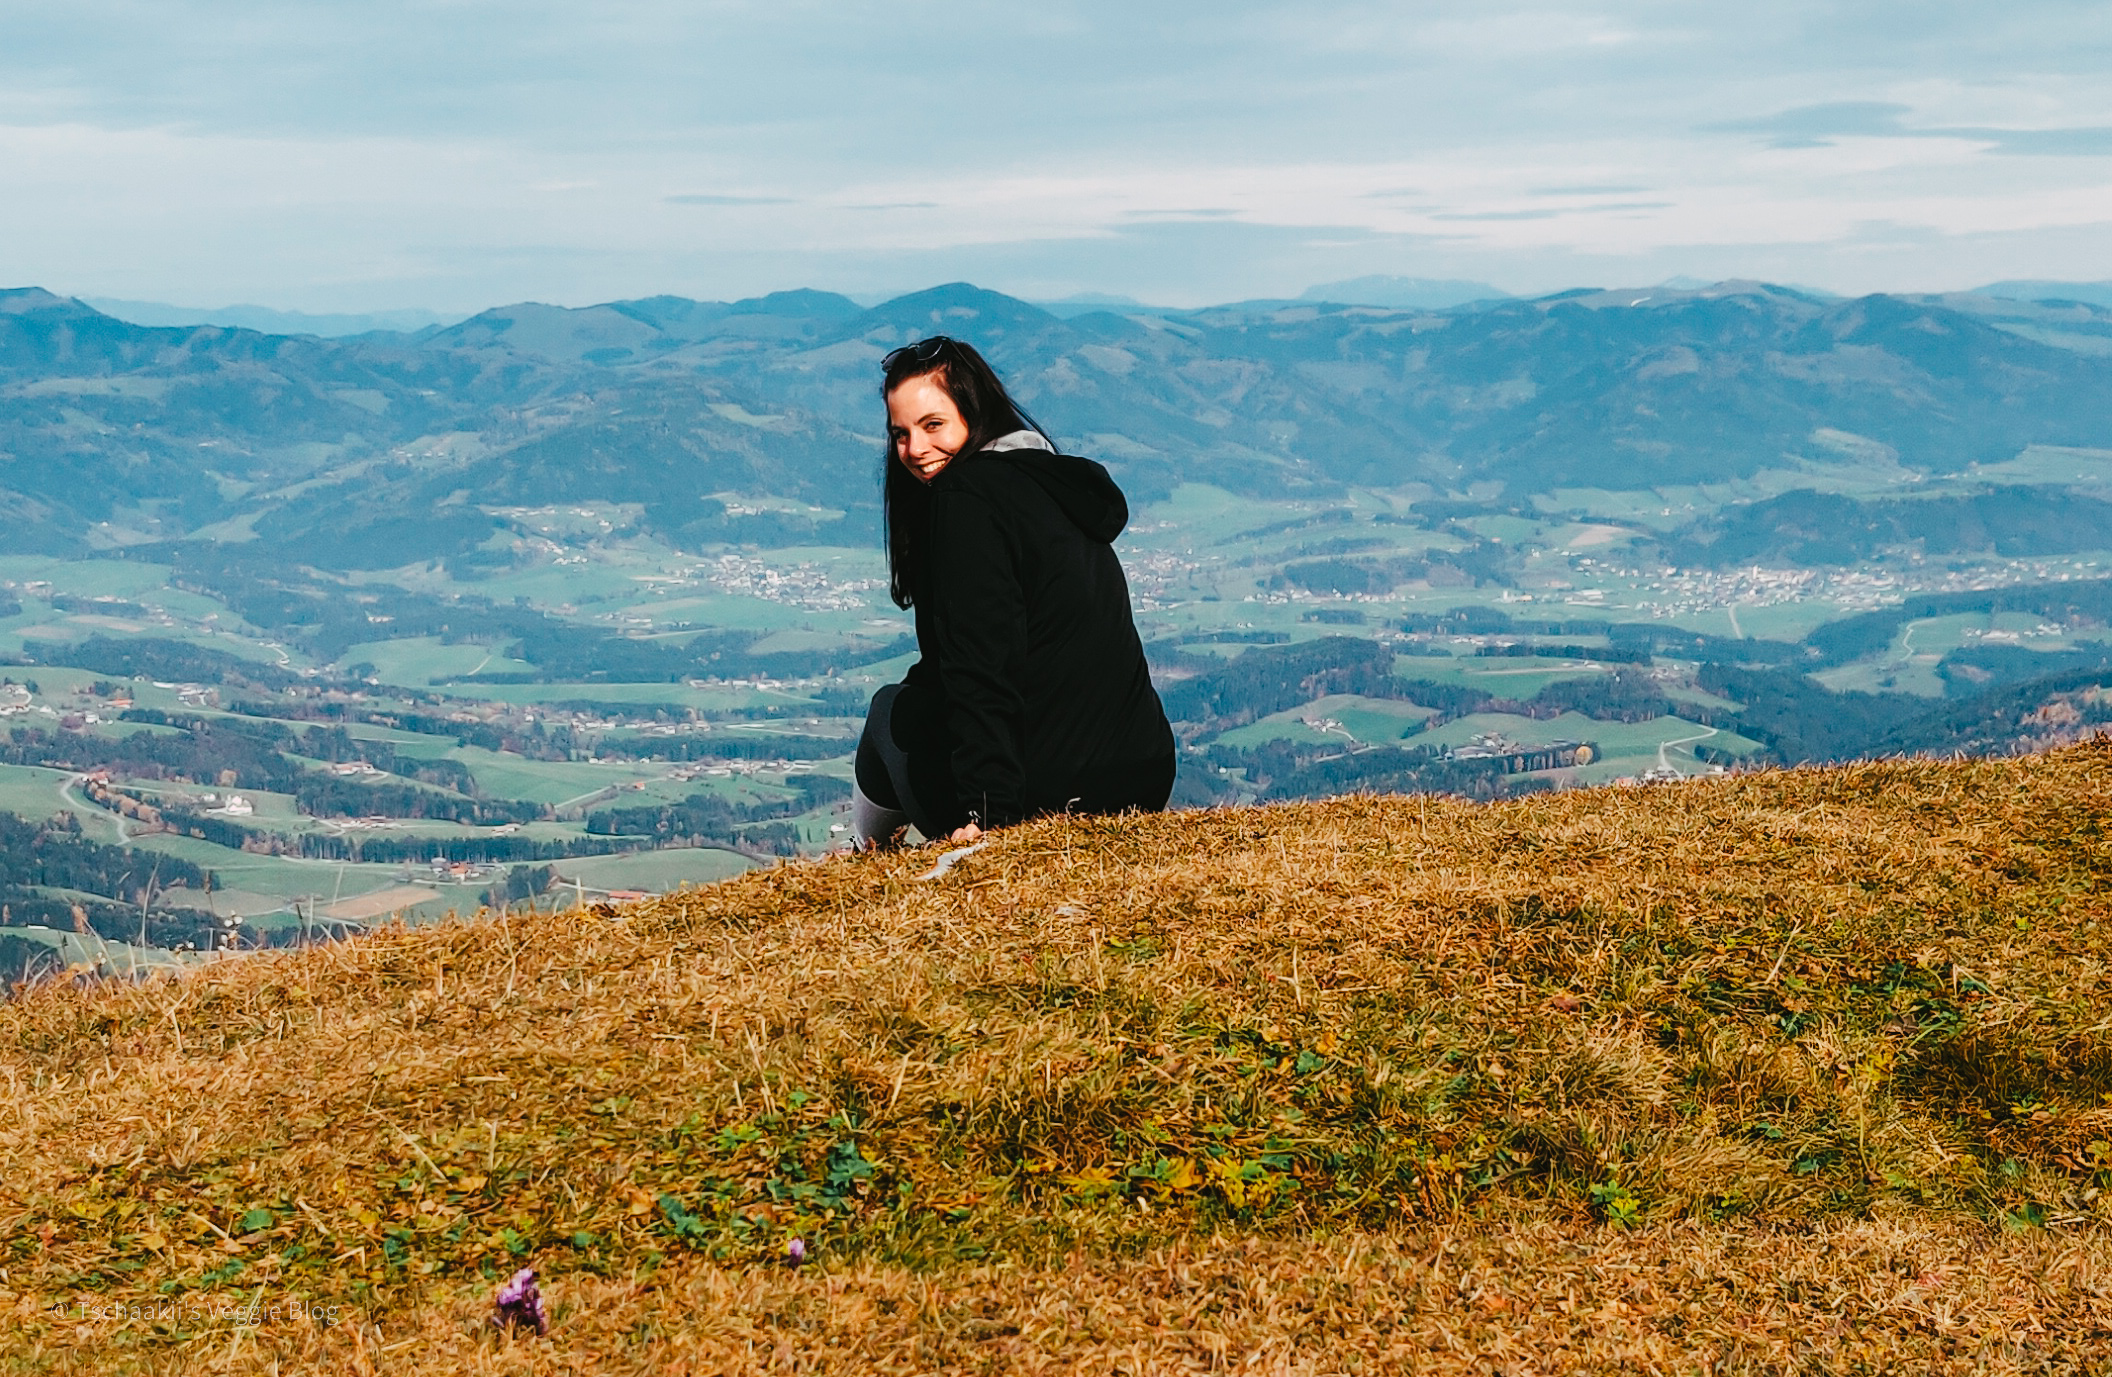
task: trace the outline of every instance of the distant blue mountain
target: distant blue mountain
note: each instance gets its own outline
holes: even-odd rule
[[[1065,319],[1100,311],[1110,311],[1119,314],[1142,314],[1163,315],[1176,313],[1175,308],[1155,306],[1126,295],[1094,292],[1081,292],[1052,300],[1036,300],[1033,304],[1060,318]]]
[[[1476,302],[1509,299],[1511,294],[1488,284],[1461,280],[1375,275],[1312,286],[1298,297],[1302,301],[1403,308],[1444,309]]]
[[[196,308],[91,296],[80,300],[105,314],[133,324],[156,327],[211,326],[251,329],[263,333],[338,338],[378,331],[411,333],[460,320],[460,315],[445,315],[418,308],[363,313],[316,314],[251,305],[235,305],[219,308]]]
[[[140,327],[38,289],[0,291],[0,551],[51,551],[230,532],[260,559],[375,569],[477,549],[507,508],[596,501],[638,504],[646,526],[685,546],[743,536],[714,493],[774,494],[875,521],[879,362],[887,350],[939,331],[975,342],[1053,435],[1109,462],[1138,501],[1194,480],[1257,495],[1322,497],[1349,484],[1499,485],[1511,503],[1563,489],[1718,484],[1852,447],[1927,473],[1962,474],[2035,445],[2112,449],[2112,308],[2038,305],[1985,295],[1827,299],[1763,283],[1727,282],[1700,289],[1587,290],[1445,310],[1323,302],[1251,303],[1166,314],[1100,309],[1070,317],[967,283],[946,284],[865,308],[835,293],[798,290],[729,304],[663,296],[574,309],[521,302],[440,329],[333,340],[210,326]]]
[[[844,334],[881,343],[908,343],[936,333],[969,336],[985,348],[1000,347],[1010,338],[1043,336],[1061,328],[1058,316],[1022,300],[961,281],[904,295],[866,311],[845,324]]]
[[[2026,301],[2062,300],[2080,302],[2103,307],[2112,307],[2112,281],[2082,283],[2027,279],[2002,281],[1977,289],[1976,294]]]

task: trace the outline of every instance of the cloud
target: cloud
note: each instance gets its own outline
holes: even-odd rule
[[[662,200],[667,204],[697,206],[727,206],[784,205],[793,203],[792,198],[782,197],[754,196],[691,193],[664,196]]]
[[[877,289],[966,276],[1166,300],[1282,294],[1362,273],[1475,277],[1526,291],[1577,273],[1622,280],[1769,274],[1851,290],[1878,280],[1930,285],[2101,270],[2112,251],[2112,177],[2112,7],[2093,0],[2010,0],[2002,6],[1789,0],[1766,6],[1675,6],[1663,0],[1044,0],[1030,7],[927,0],[908,25],[897,8],[791,0],[625,0],[593,8],[547,0],[370,0],[337,6],[274,0],[72,0],[13,7],[0,53],[0,256],[14,279],[121,298],[251,300],[321,312],[647,295],[666,289],[732,297],[803,284]],[[1858,234],[1869,224],[1903,227],[1879,250]],[[947,35],[944,72],[929,64],[930,33]]]
[[[1193,220],[1230,219],[1238,217],[1241,213],[1240,209],[1219,207],[1215,208],[1152,208],[1123,210],[1122,215],[1128,219]]]
[[[1641,194],[1653,188],[1641,185],[1608,184],[1594,185],[1587,184],[1572,186],[1531,187],[1526,194],[1535,196],[1568,197]]]
[[[1911,111],[1907,106],[1892,103],[1848,101],[1802,106],[1764,117],[1720,122],[1701,126],[1705,132],[1754,133],[1770,135],[1770,145],[1779,148],[1807,148],[1828,146],[1837,138],[1853,136],[1888,137],[1902,135],[1901,119]]]
[[[1994,145],[1994,151],[2006,154],[2044,156],[2112,156],[2112,126],[2045,129],[2002,129],[1966,126],[1943,131],[1930,131],[1928,136],[1986,140]]]
[[[1992,152],[2016,155],[2055,156],[2112,156],[2112,125],[2057,128],[2011,128],[1977,125],[1909,125],[1906,120],[1915,112],[1907,105],[1882,102],[1835,102],[1798,107],[1767,117],[1702,125],[1703,131],[1769,134],[1772,147],[1787,149],[1830,147],[1843,138],[1951,139],[1989,144]]]
[[[1429,217],[1434,220],[1453,222],[1497,222],[1553,219],[1564,212],[1551,209],[1531,209],[1527,210],[1480,212],[1436,212]]]

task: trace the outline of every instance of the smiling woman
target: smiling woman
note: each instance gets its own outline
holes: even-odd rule
[[[915,612],[921,658],[902,683],[876,693],[857,755],[854,831],[860,845],[889,845],[912,823],[926,839],[971,840],[984,829],[1059,811],[1102,813],[1163,808],[1174,780],[1174,744],[1131,617],[1126,579],[1110,543],[1127,524],[1127,502],[1101,464],[1058,453],[972,346],[941,336],[893,352],[884,362],[889,429],[884,485],[892,597]]]

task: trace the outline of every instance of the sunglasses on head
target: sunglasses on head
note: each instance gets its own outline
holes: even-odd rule
[[[929,362],[950,350],[956,344],[949,336],[937,335],[892,351],[883,362],[883,368],[892,368],[897,360],[907,357],[918,364]]]

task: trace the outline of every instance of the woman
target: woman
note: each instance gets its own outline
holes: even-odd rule
[[[921,658],[903,680],[875,694],[856,756],[852,834],[861,847],[892,845],[912,823],[927,840],[972,841],[983,831],[1054,811],[1101,813],[1164,808],[1175,776],[1174,738],[1151,682],[1113,542],[1128,520],[1127,502],[1103,466],[1058,453],[972,346],[941,336],[889,353],[883,364],[888,427],[884,498],[891,594],[898,607],[913,608]]]

